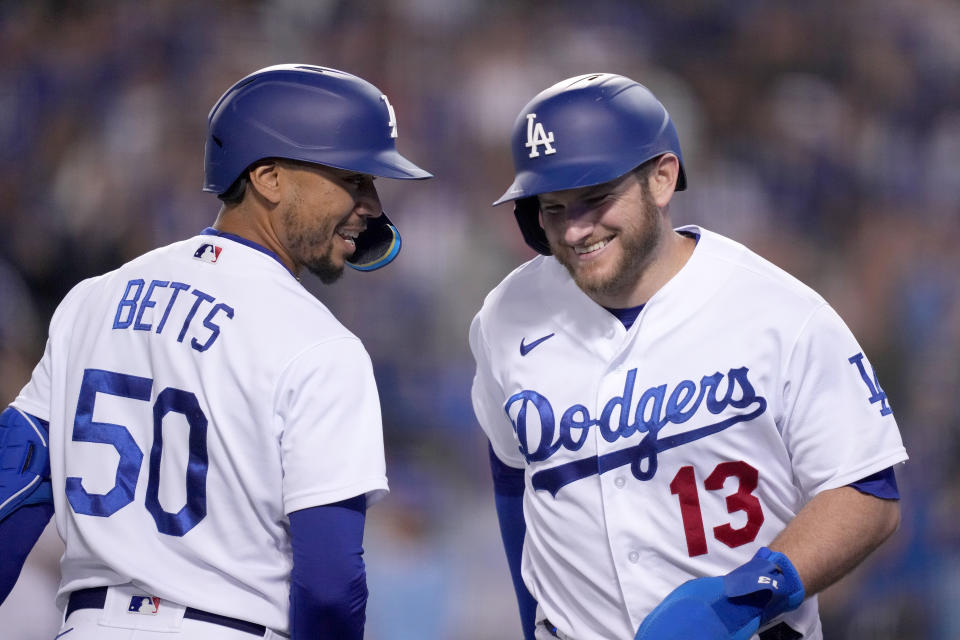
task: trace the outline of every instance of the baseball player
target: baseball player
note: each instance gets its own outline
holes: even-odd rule
[[[474,411],[489,440],[498,515],[526,638],[589,640],[760,639],[821,639],[816,594],[849,571],[894,531],[900,518],[893,466],[907,457],[888,401],[866,356],[839,316],[818,294],[736,242],[698,226],[672,227],[668,207],[674,192],[688,185],[677,134],[665,107],[645,87],[621,75],[593,74],[566,79],[536,96],[519,114],[510,140],[517,177],[497,204],[512,200],[523,237],[540,255],[511,272],[487,297],[469,332],[477,367],[472,392]]]
[[[65,610],[60,636],[69,640],[299,638],[341,640],[362,638],[367,594],[362,547],[365,508],[387,492],[379,401],[369,357],[358,339],[299,284],[304,269],[331,283],[347,265],[365,271],[388,264],[400,249],[400,236],[382,211],[372,177],[419,179],[432,177],[396,151],[397,123],[389,98],[364,79],[333,69],[306,65],[281,65],[258,70],[231,87],[209,112],[204,189],[224,202],[214,226],[189,239],[150,252],[109,273],[79,283],[54,312],[45,352],[28,384],[1,417],[3,443],[0,487],[3,596],[10,590],[23,560],[52,513],[65,544],[57,603]]]

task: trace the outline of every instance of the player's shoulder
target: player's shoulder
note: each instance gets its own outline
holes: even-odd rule
[[[189,244],[193,238],[174,242],[170,244],[154,248],[132,258],[111,270],[84,280],[78,283],[74,288],[80,291],[94,289],[98,286],[103,286],[113,280],[125,277],[129,274],[141,272],[148,266],[165,260],[172,255],[179,254],[185,246]]]
[[[542,298],[544,289],[548,286],[551,274],[550,263],[556,261],[549,257],[538,255],[515,268],[494,287],[487,294],[471,325],[471,333],[479,332],[489,337],[510,325],[524,323],[531,307],[543,310]]]
[[[180,241],[172,244],[153,249],[137,256],[109,271],[80,280],[71,288],[58,305],[58,309],[67,308],[73,305],[82,305],[87,298],[102,288],[110,286],[112,282],[124,277],[131,272],[136,272],[144,266],[161,258],[165,253],[169,253],[173,247],[183,245],[189,241]]]
[[[89,313],[89,309],[115,306],[120,297],[128,295],[135,297],[146,296],[154,284],[160,291],[175,283],[184,291],[180,300],[192,300],[191,294],[230,306],[233,325],[244,330],[234,333],[247,339],[253,336],[271,336],[272,344],[287,344],[292,350],[310,341],[318,334],[333,338],[356,338],[323,303],[307,290],[276,257],[257,247],[230,239],[200,233],[194,236],[152,249],[103,274],[82,281],[71,290],[58,307],[59,314],[70,319]]]
[[[310,293],[276,256],[254,243],[238,238],[201,234],[154,249],[125,264],[120,270],[130,274],[155,272],[162,273],[182,273],[197,286],[206,286],[232,303],[244,305],[244,314],[270,324],[275,332],[285,329],[293,332],[299,326],[313,334],[318,329],[345,329],[323,303]]]
[[[291,282],[283,283],[286,295],[275,298],[276,306],[262,309],[265,314],[263,321],[264,327],[269,329],[274,336],[284,335],[288,343],[309,343],[315,341],[317,336],[322,336],[322,340],[338,340],[359,341],[358,337],[344,325],[326,305],[301,286],[297,281],[291,278]]]
[[[479,315],[502,314],[506,307],[513,306],[522,302],[525,307],[536,298],[540,296],[543,291],[560,282],[556,267],[560,267],[555,260],[548,256],[538,255],[517,267],[506,276],[486,296],[480,311]]]
[[[156,248],[140,255],[109,271],[82,279],[72,286],[67,293],[60,301],[53,315],[52,325],[65,317],[69,317],[83,309],[87,308],[87,303],[100,292],[112,286],[113,283],[138,267],[154,259],[170,246]]]
[[[706,269],[728,269],[731,276],[728,280],[729,286],[741,290],[751,298],[764,300],[767,307],[773,307],[771,303],[775,300],[793,309],[800,307],[812,309],[824,305],[826,301],[817,291],[774,263],[758,254],[743,244],[720,234],[697,226],[680,227],[677,231],[699,234],[697,251],[702,253],[701,259]]]
[[[489,292],[471,324],[470,339],[474,349],[479,342],[507,345],[529,333],[549,333],[555,330],[557,317],[575,317],[593,304],[578,288],[563,266],[554,257],[539,255],[517,267]]]

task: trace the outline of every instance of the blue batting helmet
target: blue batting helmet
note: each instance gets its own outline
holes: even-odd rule
[[[521,111],[514,125],[511,141],[516,177],[505,193],[493,205],[515,200],[515,213],[526,243],[540,253],[550,255],[549,245],[538,218],[539,206],[536,196],[543,193],[596,185],[616,179],[647,161],[666,153],[673,153],[681,161],[676,190],[686,189],[686,179],[677,132],[666,109],[646,87],[626,77],[612,74],[587,74],[561,81],[537,95]]]
[[[222,194],[257,161],[272,158],[282,158],[312,163],[375,176],[399,179],[425,179],[433,176],[404,157],[396,149],[397,125],[394,109],[385,95],[372,84],[356,76],[331,68],[301,64],[285,64],[264,68],[247,76],[228,89],[210,111],[205,152],[205,191]],[[362,270],[371,270],[387,264],[399,252],[400,236],[384,214],[368,223],[369,235],[358,237],[358,249],[349,265]]]

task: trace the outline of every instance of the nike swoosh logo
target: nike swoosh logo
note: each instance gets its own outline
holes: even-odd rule
[[[555,333],[551,333],[532,342],[528,344],[524,343],[525,338],[521,338],[520,351],[521,356],[525,356],[533,349],[537,346],[555,335]]]

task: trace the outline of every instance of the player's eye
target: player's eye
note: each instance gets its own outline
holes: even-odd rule
[[[363,186],[368,180],[372,180],[372,177],[368,176],[365,174],[361,174],[351,174],[343,178],[344,182],[357,187]]]
[[[607,193],[599,193],[590,196],[584,200],[585,204],[592,206],[598,205],[604,202],[611,194]]]

